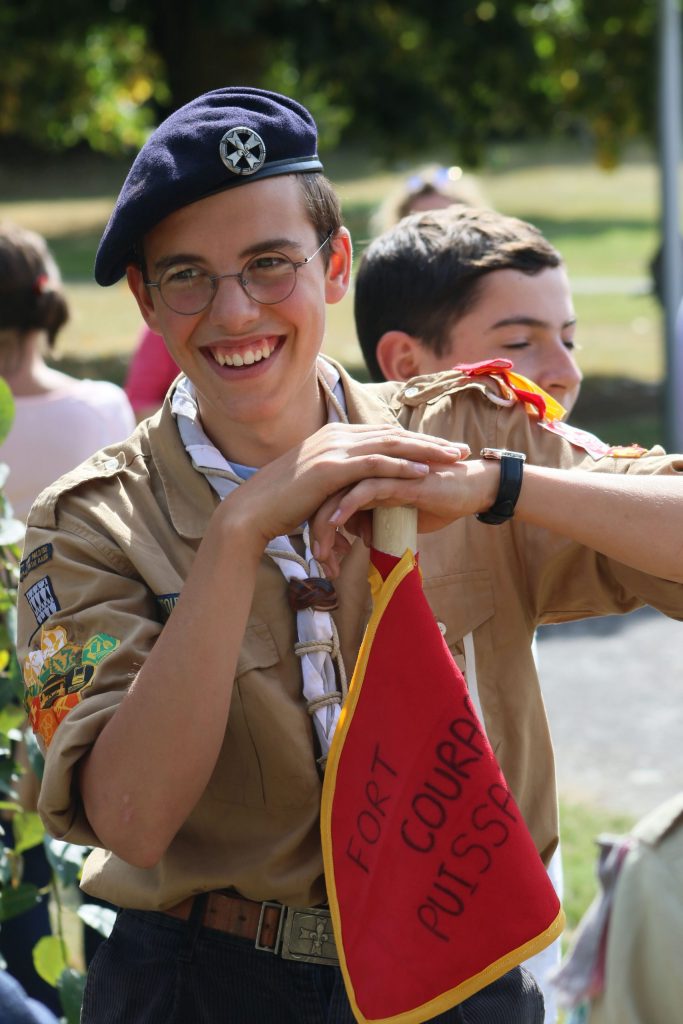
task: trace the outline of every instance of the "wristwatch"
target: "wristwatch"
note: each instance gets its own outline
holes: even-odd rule
[[[521,489],[523,477],[523,467],[527,456],[523,453],[505,449],[483,448],[480,453],[481,459],[496,460],[500,462],[500,481],[497,496],[493,505],[485,512],[475,514],[478,521],[491,525],[499,525],[506,522],[512,518]]]

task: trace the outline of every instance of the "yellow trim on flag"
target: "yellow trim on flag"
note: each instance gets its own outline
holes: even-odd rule
[[[321,838],[326,886],[334,933],[338,937],[337,950],[348,996],[357,1020],[363,1022],[365,1018],[357,1006],[344,952],[341,919],[337,895],[331,837],[332,805],[343,738],[348,731],[361,691],[372,645],[383,615],[399,585],[415,567],[415,554],[408,548],[385,581],[371,562],[368,572],[373,604],[373,609],[365,631],[346,699],[341,711],[327,759],[321,799]]]
[[[561,935],[565,925],[565,913],[560,909],[556,918],[546,930],[533,939],[507,954],[478,974],[473,976],[466,981],[429,1001],[404,1012],[383,1018],[367,1018],[358,1007],[351,987],[347,981],[347,994],[358,1024],[421,1024],[458,1005],[517,966],[545,948]]]

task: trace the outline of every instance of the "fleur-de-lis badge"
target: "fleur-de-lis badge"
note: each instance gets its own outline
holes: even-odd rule
[[[323,944],[334,941],[332,932],[327,931],[325,921],[320,919],[316,922],[314,930],[300,926],[300,933],[299,938],[303,940],[309,940],[311,943],[310,955],[323,956]]]
[[[219,148],[221,160],[230,171],[239,175],[250,175],[255,173],[263,166],[266,156],[266,148],[263,140],[258,133],[244,126],[240,126],[229,129],[222,137]]]

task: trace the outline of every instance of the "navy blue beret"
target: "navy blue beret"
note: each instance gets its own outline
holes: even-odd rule
[[[277,175],[323,171],[317,153],[317,131],[312,116],[302,105],[287,97],[261,89],[246,87],[228,87],[205,93],[174,112],[154,131],[137,156],[124,183],[98,249],[95,264],[95,278],[100,285],[111,285],[125,275],[126,267],[132,260],[136,243],[150,230],[172,212],[215,193],[260,179]]]

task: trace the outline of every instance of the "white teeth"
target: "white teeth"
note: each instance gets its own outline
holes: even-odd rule
[[[222,365],[240,367],[244,365],[251,365],[264,359],[268,359],[275,350],[275,346],[271,347],[266,341],[259,348],[247,349],[240,353],[236,352],[231,355],[217,350],[212,350],[212,354],[216,362]]]

